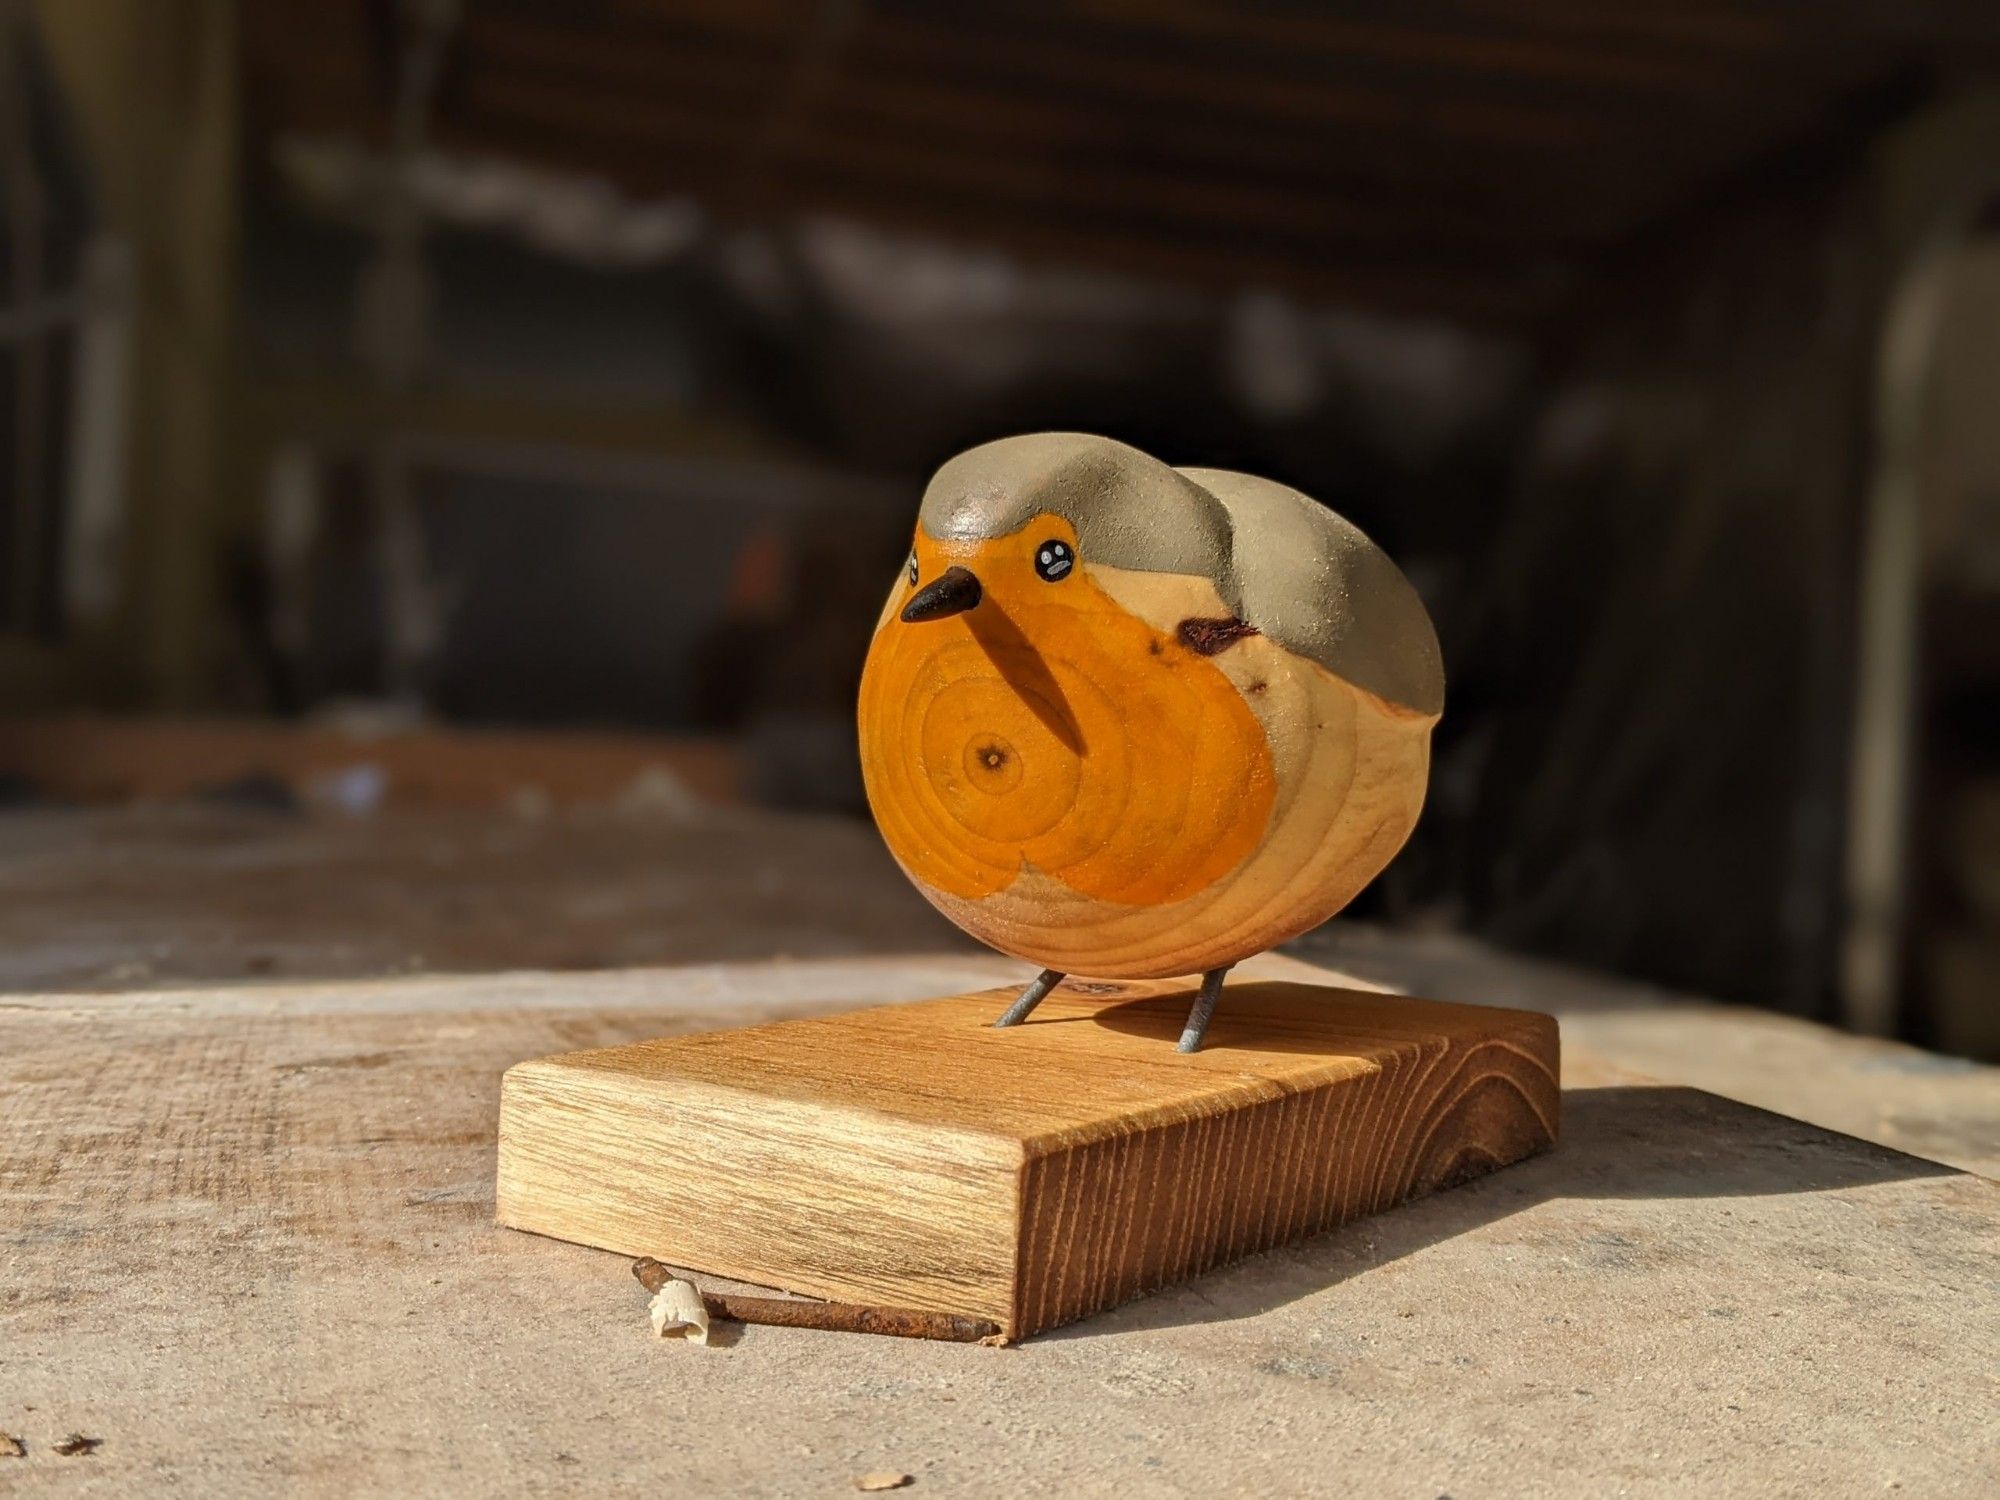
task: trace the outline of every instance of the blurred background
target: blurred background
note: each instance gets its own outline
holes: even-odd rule
[[[1975,1056],[2000,1057],[2000,21],[1988,0],[1703,0],[1634,7],[1579,0],[1052,0],[982,7],[847,0],[0,0],[0,804],[0,980],[43,986],[514,963],[587,967],[949,940],[899,884],[864,823],[850,722],[860,659],[931,469],[967,444],[1046,426],[1110,433],[1174,463],[1242,468],[1298,486],[1356,521],[1401,561],[1440,624],[1450,683],[1429,808],[1409,849],[1354,910],[1364,924],[1473,939]]]

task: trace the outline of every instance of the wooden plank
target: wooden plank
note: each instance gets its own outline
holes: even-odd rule
[[[88,803],[189,797],[250,777],[271,778],[310,801],[321,781],[360,769],[380,773],[382,803],[436,807],[499,808],[523,793],[559,806],[606,803],[653,787],[648,778],[668,778],[666,795],[724,804],[740,802],[740,754],[723,739],[610,733],[425,729],[367,734],[267,720],[73,715],[0,722],[0,773],[22,777],[45,796]]]
[[[0,1461],[0,1489],[12,1494],[482,1494],[492,1492],[850,1495],[853,1475],[886,1467],[918,1476],[910,1495],[1292,1494],[1332,1471],[1356,1494],[1947,1495],[1993,1493],[2000,1187],[1688,1088],[1615,1086],[1568,1044],[1562,1146],[1519,1166],[1171,1290],[1014,1350],[763,1328],[722,1328],[710,1350],[654,1339],[623,1259],[492,1225],[499,1076],[512,1059],[1000,981],[1007,966],[976,956],[319,984],[201,985],[163,993],[37,996],[13,986],[0,1005],[0,1427],[28,1450]],[[1451,978],[1468,995],[1538,997],[1619,1020],[1650,1004],[1643,991],[1555,966],[1513,964],[1463,943]],[[1377,977],[1408,983],[1446,973],[1434,941],[1381,938],[1366,946]],[[1691,1032],[1690,1066],[1731,1050],[1722,1016],[1653,1005],[1659,1025]],[[1915,1075],[1857,1065],[1843,1075],[1891,1100]],[[71,1431],[103,1440],[88,1457],[54,1451]],[[1792,1069],[1776,1046],[1760,1062],[1774,1086]],[[55,923],[34,942],[68,942],[77,926]]]
[[[973,948],[914,891],[864,822],[727,811],[666,816],[644,806],[497,818],[477,813],[387,808],[372,819],[283,817],[212,805],[18,810],[0,820],[0,991],[155,989],[168,1007],[215,989],[265,1011],[294,1003],[297,981],[433,973],[562,969],[536,981],[575,1010],[605,1005],[598,987],[632,966],[830,956],[865,965],[841,995],[846,1005],[1027,978],[1027,968]],[[1582,1049],[1632,1072],[1681,1082],[1989,1177],[2000,1176],[2000,1071],[1746,1007],[1698,1004],[1652,987],[1552,961],[1527,959],[1448,932],[1395,933],[1342,917],[1299,945],[1321,968],[1268,954],[1233,978],[1297,978],[1403,990],[1447,1000],[1545,1010],[1560,1017],[1571,1084],[1608,1082],[1602,1070],[1578,1074]],[[630,1033],[519,1038],[493,1069],[527,1056],[658,1033],[644,1023]],[[693,1007],[722,970],[666,971],[652,981],[662,996]],[[774,993],[796,963],[741,970]],[[943,973],[908,956],[960,954]],[[501,981],[473,980],[489,1000]],[[887,975],[920,978],[890,991]]]
[[[1027,1025],[1000,1033],[989,1024],[1012,996],[1000,989],[839,1016],[543,1058],[514,1066],[503,1083],[497,1201],[502,1224],[798,1292],[989,1319],[1014,1338],[1066,1323],[1301,1235],[1316,1233],[1518,1160],[1554,1143],[1558,1117],[1556,1023],[1529,1012],[1435,1004],[1320,985],[1257,981],[1230,987],[1204,1052],[1183,1056],[1172,1047],[1195,990],[1185,981],[1149,981],[1059,989]]]

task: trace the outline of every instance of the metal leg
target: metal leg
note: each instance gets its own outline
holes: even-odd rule
[[[1222,990],[1223,981],[1229,965],[1205,972],[1195,1003],[1191,1010],[1177,1048],[1180,1053],[1191,1053],[1200,1050],[1205,1032],[1211,1020]]]
[[[1050,969],[1046,969],[1024,988],[1015,1002],[993,1025],[997,1028],[1013,1026],[1025,1020],[1030,1014],[1064,977],[1063,973]]]

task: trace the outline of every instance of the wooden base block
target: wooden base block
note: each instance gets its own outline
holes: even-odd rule
[[[1224,1263],[1506,1165],[1554,1143],[1559,1111],[1557,1025],[1547,1016],[1286,982],[1229,984],[1202,1053],[1173,1050],[1194,991],[1188,981],[1065,984],[1021,1027],[990,1027],[1013,993],[1002,990],[543,1058],[514,1066],[504,1078],[499,1140],[498,1219],[509,1226],[814,1296],[987,1319],[1015,1339],[1093,1313]]]

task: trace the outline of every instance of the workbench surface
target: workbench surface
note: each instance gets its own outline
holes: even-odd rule
[[[229,809],[0,817],[0,1429],[27,1450],[0,1460],[0,1490],[454,1494],[499,1488],[839,1495],[863,1472],[889,1470],[936,1494],[1503,1493],[1982,1494],[2000,1487],[2000,1185],[2000,1073],[1735,1008],[1700,1005],[1452,940],[1349,931],[1305,946],[1363,983],[1554,1010],[1565,1033],[1565,1139],[1556,1153],[1008,1350],[748,1327],[706,1349],[654,1340],[624,1259],[494,1228],[491,1180],[499,1073],[524,1056],[1003,982],[1022,968],[966,948],[902,886],[864,827],[745,814],[402,815],[340,823]]]

